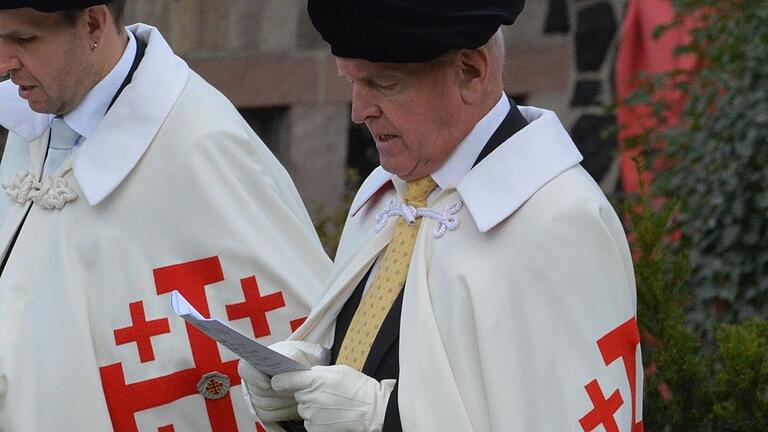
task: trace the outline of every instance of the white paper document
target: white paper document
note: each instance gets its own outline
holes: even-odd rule
[[[310,369],[309,368],[287,357],[240,333],[223,322],[216,319],[203,317],[178,291],[174,291],[171,296],[171,306],[175,313],[198,329],[236,354],[246,361],[252,366],[268,376],[272,376],[287,372]]]

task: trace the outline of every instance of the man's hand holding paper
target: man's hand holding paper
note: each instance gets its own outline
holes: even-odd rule
[[[272,386],[270,378],[246,362],[241,360],[239,364],[238,371],[244,383],[243,388],[244,395],[253,413],[263,422],[276,422],[302,419],[297,412],[297,403],[292,390],[276,391]],[[327,364],[330,357],[330,351],[321,345],[300,341],[283,341],[273,344],[269,348],[283,355],[308,367]]]
[[[396,383],[395,379],[376,380],[346,365],[334,365],[332,366],[316,366],[309,370],[283,373],[272,378],[271,385],[275,392],[282,394],[292,393],[298,403],[297,412],[304,420],[304,425],[308,432],[382,432],[388,401]]]

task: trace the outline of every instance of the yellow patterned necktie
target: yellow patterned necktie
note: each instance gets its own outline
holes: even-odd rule
[[[376,336],[385,318],[405,283],[414,248],[417,233],[422,219],[418,218],[410,226],[403,218],[399,218],[393,235],[383,257],[381,265],[370,288],[363,298],[353,317],[352,321],[343,340],[336,363],[348,365],[358,370],[362,370]],[[430,176],[406,183],[404,198],[405,203],[416,208],[426,207],[426,198],[437,186]]]

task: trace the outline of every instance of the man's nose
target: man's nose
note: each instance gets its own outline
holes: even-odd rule
[[[5,77],[11,73],[20,69],[21,67],[21,63],[18,58],[18,57],[8,52],[4,49],[0,48],[0,77]]]
[[[381,116],[381,109],[376,100],[371,90],[362,85],[354,84],[352,92],[352,121],[359,124],[363,123],[367,120]]]

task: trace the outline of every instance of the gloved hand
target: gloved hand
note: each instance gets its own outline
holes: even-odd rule
[[[271,385],[270,378],[244,361],[240,360],[238,367],[238,372],[243,382],[243,393],[250,411],[263,422],[276,422],[301,419],[297,411],[297,403],[293,396],[293,392],[287,391],[275,391]],[[270,348],[306,366],[323,365],[329,362],[330,350],[318,344],[301,341],[281,341],[270,346]]]
[[[289,372],[272,377],[272,387],[279,392],[293,392],[298,405],[298,414],[305,420],[304,424],[308,432],[381,432],[390,395],[397,380],[384,380],[380,382],[346,365],[336,365],[334,366],[317,366],[308,371]]]

